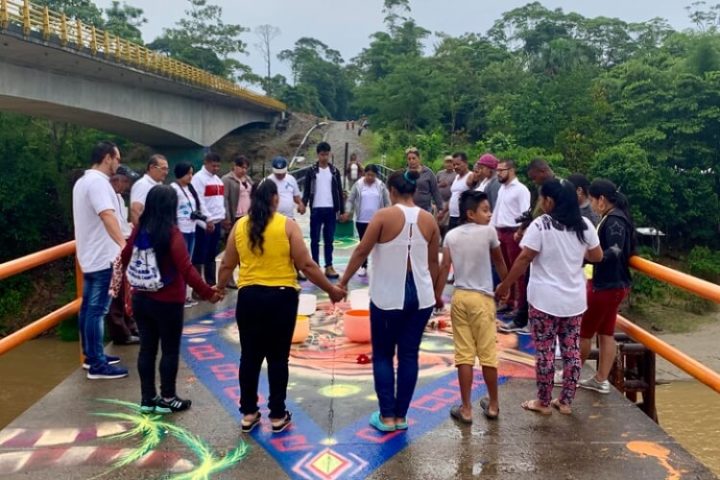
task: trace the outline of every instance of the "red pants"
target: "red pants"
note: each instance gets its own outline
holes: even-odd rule
[[[587,283],[587,303],[588,307],[583,316],[580,333],[580,337],[586,339],[590,339],[596,334],[608,336],[614,335],[618,309],[623,300],[629,293],[629,288],[621,288],[601,290],[593,290],[592,280]]]
[[[515,241],[514,237],[515,231],[511,229],[499,228],[497,230],[502,254],[507,267],[509,271],[517,258],[521,253],[521,249],[518,242]],[[523,308],[526,304],[526,289],[525,276],[528,272],[524,272],[518,279],[516,283],[510,288],[510,295],[507,304],[513,306],[515,310]]]

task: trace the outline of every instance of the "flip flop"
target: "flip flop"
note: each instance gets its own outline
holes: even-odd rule
[[[469,425],[473,423],[473,422],[472,418],[466,418],[462,416],[461,411],[460,412],[461,407],[460,405],[456,405],[450,408],[450,416],[454,419],[464,424]]]
[[[483,397],[480,401],[480,406],[482,410],[485,417],[491,420],[497,420],[499,416],[499,407],[496,414],[491,414],[489,409],[489,405],[490,401],[489,397]]]
[[[280,424],[271,424],[272,433],[278,433],[282,432],[290,426],[292,422],[292,414],[286,410],[284,418]]]
[[[242,432],[246,433],[250,433],[260,422],[261,418],[261,414],[258,410],[255,417],[252,421],[247,421],[243,419],[241,422],[241,428]]]
[[[566,415],[571,415],[572,413],[572,409],[569,405],[561,404],[559,400],[560,399],[553,399],[551,402],[551,406],[560,412],[561,414]]]
[[[529,400],[522,403],[521,406],[523,409],[544,415],[551,415],[553,411],[548,408],[547,410],[543,410],[541,406],[539,408],[537,405],[538,400]]]
[[[395,425],[388,425],[382,422],[380,412],[376,410],[371,416],[369,422],[370,425],[379,431],[385,433],[393,432],[397,429]]]

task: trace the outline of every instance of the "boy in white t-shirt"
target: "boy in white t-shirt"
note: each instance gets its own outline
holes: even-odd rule
[[[496,312],[492,274],[491,259],[501,279],[505,278],[507,272],[496,230],[490,226],[491,212],[488,196],[484,192],[466,191],[461,194],[459,201],[461,225],[446,234],[444,245],[440,278],[445,279],[452,265],[455,275],[451,312],[455,352],[455,361],[461,393],[462,405],[453,406],[450,413],[453,418],[465,424],[472,424],[472,405],[471,401],[475,359],[479,359],[488,393],[480,402],[484,415],[490,419],[496,419],[499,413],[496,335]],[[440,295],[445,287],[445,282],[441,282],[435,295]]]

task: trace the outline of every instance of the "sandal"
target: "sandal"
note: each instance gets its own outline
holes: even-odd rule
[[[461,413],[461,405],[456,405],[450,408],[450,416],[456,420],[464,424],[469,425],[473,423],[473,418],[465,418]]]
[[[258,410],[255,415],[255,416],[252,420],[248,421],[243,418],[241,422],[241,428],[242,432],[246,433],[250,433],[260,422],[261,414]]]
[[[565,415],[571,415],[572,413],[572,408],[568,405],[560,403],[559,399],[553,399],[551,402],[551,406],[557,410],[562,414]]]
[[[497,413],[494,414],[490,413],[489,405],[490,401],[489,397],[483,397],[480,401],[480,406],[482,410],[485,417],[491,420],[497,420],[499,416],[500,411],[498,406]]]
[[[292,422],[292,414],[286,410],[284,418],[277,424],[273,422],[271,425],[272,433],[278,433],[282,432],[289,427]]]
[[[371,416],[369,422],[370,425],[379,431],[384,433],[393,432],[397,429],[395,425],[388,425],[382,422],[381,415],[379,411],[375,411]]]
[[[548,407],[544,407],[540,405],[538,400],[534,399],[535,400],[529,400],[522,403],[521,406],[523,409],[544,415],[552,415],[552,410]]]

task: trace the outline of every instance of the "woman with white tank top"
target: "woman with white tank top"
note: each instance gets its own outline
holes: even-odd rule
[[[370,276],[370,313],[374,383],[380,410],[371,415],[370,424],[382,433],[408,429],[406,417],[418,378],[418,352],[424,330],[434,307],[443,305],[434,293],[439,271],[439,229],[432,215],[416,206],[413,201],[418,174],[412,171],[393,173],[388,180],[389,195],[393,206],[378,211],[373,217],[363,238],[353,254],[339,286],[344,288],[369,255],[372,255],[373,269]],[[397,376],[394,370],[394,358],[396,349],[398,360]]]

